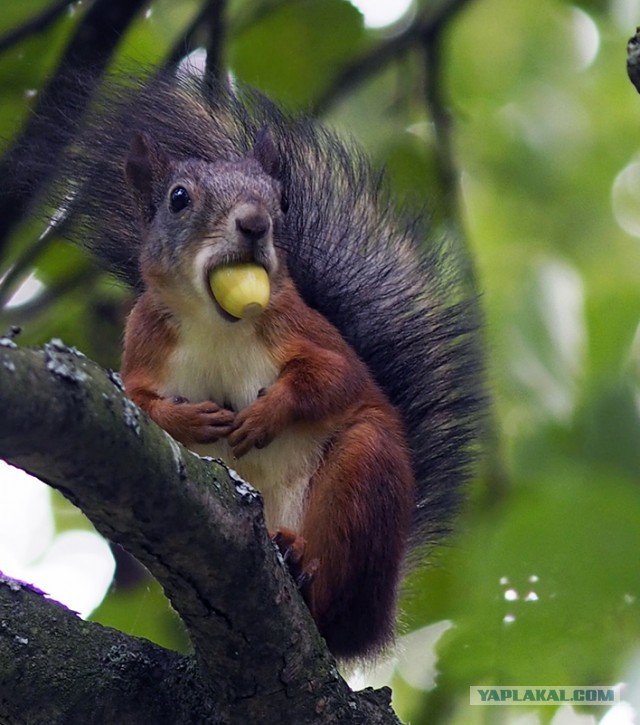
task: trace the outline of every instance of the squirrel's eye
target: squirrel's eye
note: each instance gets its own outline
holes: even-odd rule
[[[281,197],[280,207],[283,214],[286,214],[289,208],[289,200],[287,196],[283,193]]]
[[[188,191],[183,186],[175,186],[170,193],[170,209],[172,213],[178,213],[189,205],[191,201]]]

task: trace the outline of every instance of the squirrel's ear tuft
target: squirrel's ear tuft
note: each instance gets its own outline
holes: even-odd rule
[[[266,125],[260,129],[256,136],[253,151],[253,156],[260,163],[265,173],[279,180],[280,169],[281,171],[280,155],[272,136],[270,129]]]
[[[158,185],[168,170],[168,160],[153,138],[147,133],[137,131],[132,138],[124,169],[125,177],[132,189],[143,216],[147,221],[151,219],[155,213],[154,196]]]

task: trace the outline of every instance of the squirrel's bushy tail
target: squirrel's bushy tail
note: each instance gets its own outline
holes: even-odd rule
[[[251,150],[258,130],[267,125],[280,151],[283,191],[288,205],[281,245],[287,256],[289,271],[306,302],[327,317],[360,355],[403,418],[409,438],[418,487],[414,524],[415,543],[431,543],[446,529],[460,497],[478,435],[481,394],[476,300],[463,297],[456,280],[456,256],[445,242],[430,239],[425,225],[403,218],[393,208],[379,174],[374,173],[360,149],[311,120],[289,116],[254,91],[236,94],[221,90],[213,102],[206,99],[197,79],[151,77],[108,83],[82,128],[56,130],[68,134],[70,144],[62,175],[68,181],[61,195],[74,211],[73,237],[91,249],[111,270],[138,289],[141,285],[137,263],[139,242],[133,204],[124,181],[123,166],[133,132],[144,129],[172,156],[211,159],[245,157]]]

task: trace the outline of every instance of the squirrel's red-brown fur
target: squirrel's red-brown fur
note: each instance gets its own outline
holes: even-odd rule
[[[288,281],[256,325],[281,371],[277,381],[249,406],[235,415],[212,402],[188,403],[163,399],[154,392],[163,373],[162,368],[176,342],[169,318],[143,295],[129,318],[122,375],[131,398],[174,437],[188,446],[227,437],[234,451],[244,452],[254,445],[264,445],[291,424],[316,425],[323,440],[322,460],[309,482],[309,493],[297,538],[287,540],[286,547],[299,547],[300,573],[311,580],[302,588],[318,627],[336,656],[362,655],[387,643],[392,635],[396,593],[415,496],[413,477],[400,421],[359,360],[331,325],[306,307]]]

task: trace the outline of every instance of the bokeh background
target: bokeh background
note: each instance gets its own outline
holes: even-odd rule
[[[435,235],[452,234],[463,251],[468,288],[478,290],[486,324],[487,385],[492,399],[481,463],[453,535],[427,568],[410,577],[403,600],[402,636],[396,653],[373,668],[350,674],[354,685],[390,683],[398,715],[410,723],[637,723],[640,702],[640,98],[625,76],[626,43],[640,21],[640,0],[440,0],[381,0],[357,7],[346,0],[235,0],[206,4],[200,0],[157,0],[144,7],[123,35],[109,68],[114,71],[175,61],[209,43],[216,16],[220,61],[239,82],[252,84],[289,108],[313,113],[362,144],[377,164],[385,166],[401,203],[429,210]],[[178,649],[188,647],[182,631],[158,587],[134,561],[99,538],[79,512],[49,489],[0,463],[0,570],[32,582],[89,618]],[[22,344],[38,344],[57,336],[106,366],[118,369],[122,322],[132,295],[55,234],[42,238],[44,209],[36,204],[25,210],[0,249],[0,330],[20,324]],[[3,0],[0,21],[0,153],[9,150],[92,3]],[[613,707],[470,707],[470,685],[610,686],[620,684],[621,702]],[[0,218],[0,232],[9,230],[8,218]]]

